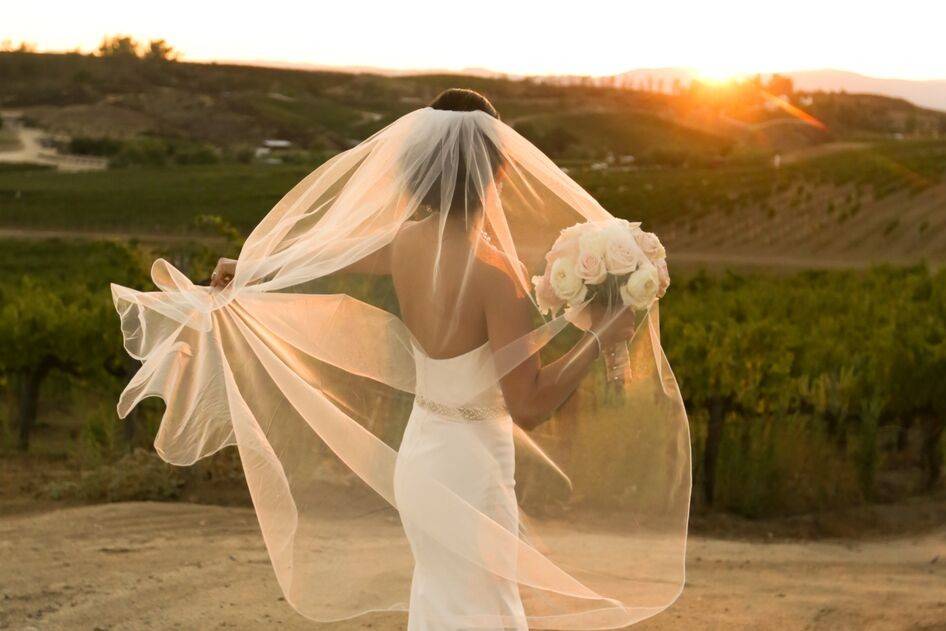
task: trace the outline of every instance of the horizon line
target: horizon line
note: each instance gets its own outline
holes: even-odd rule
[[[607,73],[534,72],[530,73],[514,72],[479,66],[466,66],[462,68],[436,67],[398,67],[363,64],[331,64],[312,61],[300,61],[283,59],[259,58],[190,57],[183,51],[178,50],[179,56],[178,61],[193,63],[265,66],[270,65],[303,69],[331,71],[356,74],[402,75],[443,74],[470,75],[492,75],[510,78],[531,78],[578,77],[600,78],[615,77],[636,72],[649,72],[672,71],[689,73],[697,80],[703,73],[695,66],[677,65],[631,67],[624,71]],[[904,77],[870,73],[866,71],[839,67],[820,66],[808,68],[797,68],[789,70],[758,70],[734,73],[723,80],[741,79],[755,76],[790,75],[805,73],[823,73],[832,72],[848,74],[870,79],[916,83],[946,82],[946,76]],[[78,46],[71,49],[37,49],[26,51],[38,54],[68,54],[95,55],[95,50],[84,50]],[[16,52],[16,49],[6,49],[2,52]],[[22,41],[21,46],[32,42]]]

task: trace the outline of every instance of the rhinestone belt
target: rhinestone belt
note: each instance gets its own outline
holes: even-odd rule
[[[487,420],[504,416],[508,413],[505,407],[501,405],[487,406],[466,406],[458,407],[448,406],[426,398],[420,395],[416,395],[415,400],[415,404],[421,408],[439,415],[460,419],[467,421],[480,421]]]

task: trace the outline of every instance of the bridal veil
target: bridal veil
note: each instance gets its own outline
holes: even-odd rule
[[[482,212],[485,235],[525,295],[532,295],[531,277],[544,273],[545,255],[563,229],[580,222],[608,219],[612,216],[532,144],[507,125],[483,112],[440,111],[428,107],[413,111],[316,169],[285,195],[252,231],[241,251],[232,282],[221,291],[195,285],[164,259],[153,263],[154,293],[112,285],[127,351],[143,364],[121,395],[117,410],[123,418],[143,397],[158,396],[167,404],[154,447],[166,462],[186,466],[231,444],[237,446],[265,544],[285,599],[302,614],[316,620],[339,620],[371,611],[406,609],[413,560],[397,509],[445,549],[518,586],[530,629],[616,629],[658,613],[674,601],[682,589],[690,486],[690,450],[687,419],[674,376],[661,347],[657,306],[652,307],[630,342],[631,374],[625,382],[608,381],[599,360],[571,398],[546,423],[529,432],[513,425],[519,528],[511,533],[421,468],[413,472],[411,507],[398,506],[393,480],[397,451],[413,404],[417,374],[414,336],[401,319],[390,276],[375,261],[406,223],[425,217],[439,225],[428,251],[439,253],[445,218]],[[479,374],[495,381],[538,352],[547,360],[561,354],[576,337],[567,317],[544,314],[535,306],[533,330],[484,358]],[[482,380],[473,374],[450,405],[476,399]],[[439,306],[443,333],[468,325],[459,314]],[[486,613],[465,623],[471,628],[504,627]],[[442,282],[435,263],[428,282]]]

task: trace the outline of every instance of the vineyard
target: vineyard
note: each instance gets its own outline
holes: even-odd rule
[[[815,266],[820,261],[863,263],[884,262],[911,263],[923,260],[938,263],[946,257],[946,141],[903,141],[880,143],[790,162],[775,169],[769,160],[756,159],[725,167],[659,168],[593,167],[586,162],[568,167],[571,174],[613,213],[643,222],[659,232],[673,254],[699,254],[709,261],[714,254],[747,255],[762,258],[784,254],[800,257]],[[219,164],[205,166],[132,168],[103,172],[63,174],[44,169],[0,168],[0,228],[170,235],[194,235],[194,216],[203,213],[219,216],[246,233],[278,198],[315,165],[263,165]]]
[[[709,255],[721,253],[755,255],[762,259],[783,254],[804,258],[813,266],[826,259],[853,262],[891,262],[942,261],[946,256],[946,142],[880,143],[773,167],[769,161],[721,169],[665,169],[632,171],[584,169],[575,173],[576,178],[612,212],[649,221],[675,252]]]
[[[806,272],[782,278],[728,275],[713,279],[699,274],[679,285],[663,312],[663,339],[692,416],[697,473],[704,500],[752,515],[884,498],[902,491],[888,474],[909,464],[921,477],[913,481],[930,490],[941,479],[944,417],[940,385],[946,381],[946,273],[931,274],[923,267],[905,269],[877,268],[863,272]]]
[[[690,413],[694,462],[694,508],[754,516],[783,515],[943,491],[946,342],[946,115],[891,98],[836,93],[788,94],[830,128],[826,133],[803,128],[760,105],[758,83],[736,86],[731,94],[659,93],[590,85],[561,86],[498,78],[463,77],[461,84],[487,92],[510,124],[556,160],[607,209],[659,233],[669,252],[673,285],[661,307],[662,339]],[[43,469],[23,486],[32,497],[85,500],[166,499],[182,497],[195,476],[165,466],[147,452],[162,412],[154,399],[122,423],[115,418],[114,400],[137,366],[123,351],[107,283],[148,288],[147,268],[156,256],[164,256],[195,281],[204,281],[217,256],[235,256],[241,239],[288,189],[329,156],[352,145],[460,80],[447,75],[396,77],[17,52],[0,54],[1,106],[16,109],[24,122],[58,135],[63,149],[109,161],[109,170],[71,174],[29,164],[0,163],[0,460]],[[226,451],[207,463],[198,476],[227,482],[208,499],[230,496],[242,485],[236,453]],[[263,138],[285,138],[294,147],[273,164],[252,157]],[[588,463],[607,448],[600,437],[580,443]],[[0,147],[16,144],[8,129]],[[599,405],[576,397],[572,405]]]
[[[940,386],[946,379],[946,274],[919,267],[840,272],[805,272],[786,275],[715,273],[678,274],[662,308],[662,339],[681,386],[692,424],[696,507],[714,507],[750,516],[788,514],[879,500],[894,500],[936,488],[941,484],[945,411]],[[6,241],[1,251],[0,378],[7,404],[3,409],[0,437],[5,454],[25,449],[72,462],[82,481],[36,489],[38,493],[105,499],[165,498],[179,495],[178,473],[136,456],[124,464],[146,468],[151,481],[124,491],[112,487],[129,475],[126,466],[108,467],[135,447],[147,447],[160,417],[160,405],[153,402],[123,425],[114,417],[114,398],[135,367],[124,355],[107,290],[107,281],[146,287],[145,265],[158,252],[101,242]],[[203,248],[164,250],[196,278],[214,254]],[[223,454],[221,467],[232,475],[232,454]]]

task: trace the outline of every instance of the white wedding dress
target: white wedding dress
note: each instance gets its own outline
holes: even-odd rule
[[[398,454],[395,471],[395,492],[402,521],[415,561],[411,588],[408,631],[454,631],[469,627],[470,621],[480,617],[504,621],[503,629],[528,630],[517,582],[497,575],[496,559],[505,559],[501,573],[515,577],[516,550],[483,549],[466,559],[455,551],[456,540],[466,537],[474,540],[469,548],[475,550],[475,525],[458,513],[452,524],[429,527],[422,510],[412,510],[412,506],[422,506],[424,498],[411,495],[425,493],[409,482],[420,475],[436,481],[515,535],[519,526],[514,474],[515,465],[512,420],[505,408],[495,371],[491,369],[491,351],[488,342],[472,351],[447,359],[432,359],[414,342],[416,365],[416,398]],[[440,541],[448,540],[453,550],[446,548]]]

